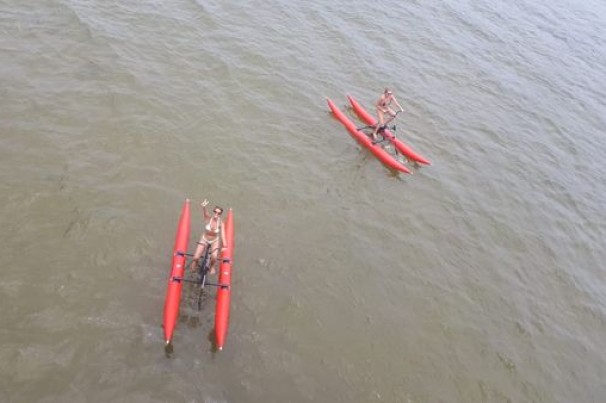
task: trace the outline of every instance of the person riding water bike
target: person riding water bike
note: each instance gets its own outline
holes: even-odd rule
[[[392,121],[399,112],[403,112],[403,109],[396,99],[392,92],[389,88],[385,88],[383,93],[376,102],[377,120],[378,121],[374,128],[372,135],[371,135],[373,142],[377,141],[377,135],[379,130],[385,130],[385,116],[386,114],[390,116]],[[400,110],[397,112],[390,108],[392,101]]]
[[[211,247],[210,252],[211,256],[210,265],[211,269],[210,274],[215,274],[216,270],[215,267],[218,260],[219,242],[220,240],[222,248],[226,248],[224,225],[221,217],[223,210],[221,207],[215,206],[213,210],[213,216],[209,214],[206,208],[209,202],[206,198],[201,204],[200,204],[203,210],[203,220],[205,224],[204,230],[199,241],[191,263],[191,270],[195,271],[201,257],[204,253],[207,247]]]

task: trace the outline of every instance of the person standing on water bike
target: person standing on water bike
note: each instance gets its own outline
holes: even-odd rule
[[[374,143],[377,139],[377,134],[379,130],[383,130],[385,125],[385,115],[387,114],[393,119],[399,112],[403,112],[403,109],[396,99],[392,92],[389,88],[385,88],[383,93],[377,101],[376,103],[377,119],[377,124],[376,124],[372,134],[372,139]],[[397,112],[390,108],[392,101],[400,110]]]
[[[191,270],[195,271],[201,256],[205,253],[206,248],[210,247],[210,253],[211,257],[210,264],[211,269],[210,274],[215,274],[216,270],[215,267],[218,260],[219,242],[220,240],[222,248],[226,248],[224,225],[221,218],[223,210],[221,207],[215,206],[213,210],[213,215],[209,214],[206,208],[209,202],[206,198],[201,204],[200,204],[203,210],[203,220],[205,224],[204,230],[199,241],[191,263]]]

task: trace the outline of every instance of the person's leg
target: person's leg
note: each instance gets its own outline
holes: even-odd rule
[[[394,120],[397,115],[397,113],[391,109],[389,109],[387,113],[389,114],[389,118],[386,120],[384,120],[383,126],[387,125],[388,124]]]
[[[211,266],[210,274],[213,275],[216,273],[216,267],[218,264],[218,255],[219,251],[218,242],[216,242],[212,244],[211,255],[210,268]]]
[[[190,265],[190,270],[195,271],[200,258],[203,255],[208,244],[204,238],[203,234],[197,245],[192,261]]]
[[[377,136],[377,134],[380,129],[384,124],[384,111],[381,109],[377,108],[377,112],[378,118],[377,124],[376,124],[372,134],[372,140],[376,142]]]

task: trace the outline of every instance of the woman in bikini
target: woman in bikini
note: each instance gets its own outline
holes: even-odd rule
[[[377,134],[380,129],[385,125],[385,114],[387,114],[393,118],[398,114],[388,106],[393,102],[399,108],[399,112],[403,112],[403,109],[398,102],[392,92],[389,88],[385,88],[384,92],[376,102],[376,109],[378,118],[378,122],[375,127],[372,136],[373,141],[377,141]]]
[[[191,265],[191,270],[195,271],[200,258],[204,253],[207,247],[210,247],[211,260],[210,263],[211,269],[210,274],[215,274],[216,270],[215,267],[217,260],[219,248],[219,240],[223,249],[226,245],[224,234],[224,225],[222,221],[221,216],[223,209],[217,206],[213,209],[213,215],[209,214],[206,208],[209,202],[206,198],[201,204],[203,211],[203,219],[206,225],[197,246]]]

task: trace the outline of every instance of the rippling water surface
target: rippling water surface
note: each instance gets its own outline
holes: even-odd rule
[[[604,270],[606,107],[606,5],[600,1],[467,1],[293,2],[41,0],[35,4],[5,0],[0,5],[0,269],[0,401],[395,402],[595,402],[605,400],[606,274]],[[201,230],[197,205],[203,198],[235,210],[236,242],[231,324],[226,349],[218,354],[213,347],[213,293],[199,313],[186,286],[172,358],[164,356],[161,325],[165,289],[179,208],[186,196],[194,200],[194,236]],[[397,135],[434,163],[409,175],[394,175],[354,141],[326,109],[328,96],[350,115],[345,94],[354,95],[369,109],[385,85],[393,88],[406,111],[398,120]]]

